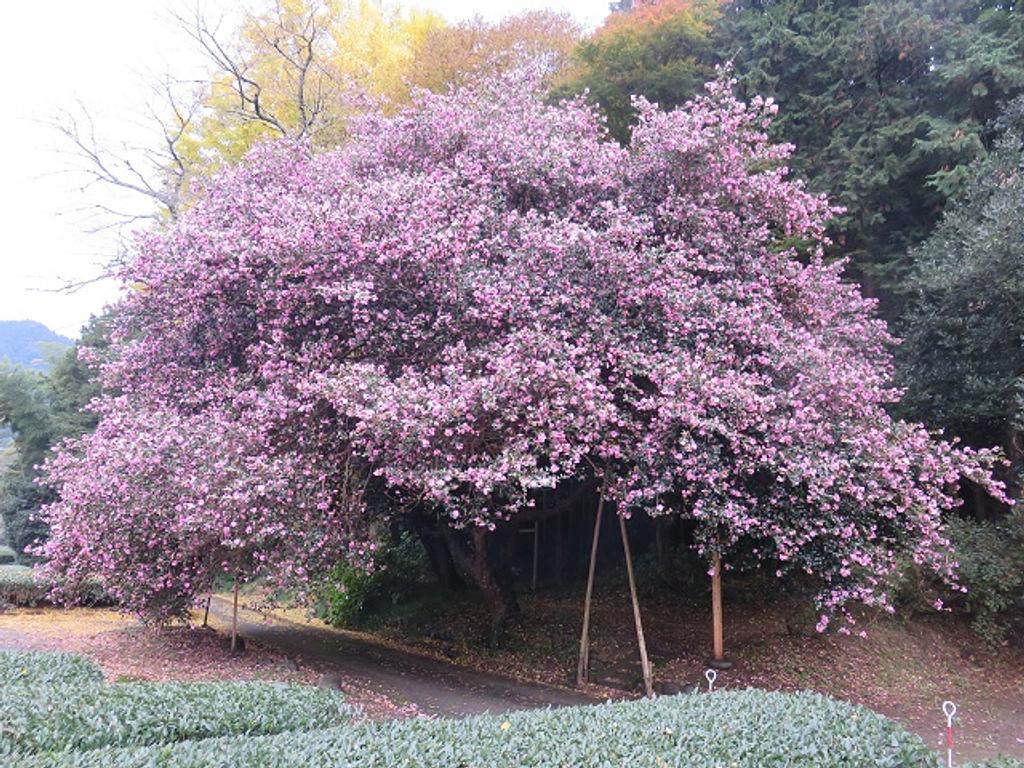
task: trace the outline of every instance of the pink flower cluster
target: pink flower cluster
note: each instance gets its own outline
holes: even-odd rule
[[[412,107],[394,116],[371,115],[354,124],[350,143],[324,155],[284,142],[266,144],[210,184],[203,199],[172,228],[143,237],[125,270],[115,343],[103,371],[108,388],[97,433],[67,445],[48,471],[62,498],[46,511],[54,533],[44,550],[51,568],[76,578],[99,573],[132,608],[178,607],[220,572],[305,574],[329,558],[366,552],[376,521],[416,505],[460,525],[489,526],[530,506],[537,491],[570,479],[605,476],[622,513],[679,514],[700,522],[702,544],[725,551],[741,542],[759,557],[819,575],[827,614],[853,599],[885,606],[885,579],[904,553],[952,577],[940,516],[957,503],[957,485],[965,475],[1000,494],[988,471],[996,456],[953,446],[889,416],[892,339],[872,306],[822,255],[830,206],[787,175],[789,147],[770,144],[766,132],[776,108],[770,101],[738,102],[727,78],[709,84],[705,95],[670,113],[638,100],[639,122],[627,147],[608,141],[600,116],[582,101],[547,105],[535,77],[520,69],[444,95],[420,93]]]

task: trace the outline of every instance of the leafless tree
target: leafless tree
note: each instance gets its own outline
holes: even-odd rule
[[[114,228],[123,231],[150,220],[162,222],[177,219],[187,201],[188,184],[195,171],[181,152],[182,141],[208,108],[211,88],[230,87],[236,106],[224,117],[234,120],[260,123],[278,135],[302,139],[333,129],[326,103],[343,97],[346,88],[326,65],[332,41],[328,28],[327,5],[320,0],[313,0],[299,13],[290,12],[280,0],[275,0],[267,13],[211,21],[198,6],[190,15],[171,13],[171,18],[197,46],[213,71],[202,80],[181,80],[169,75],[153,79],[152,96],[145,108],[146,134],[158,137],[149,146],[107,142],[97,129],[97,122],[84,103],[55,117],[52,124],[65,139],[66,150],[71,157],[69,170],[84,177],[83,191],[105,190],[100,199],[124,201],[115,206],[107,202],[89,203],[77,210],[88,217],[87,229],[94,231]],[[276,83],[276,108],[265,97],[272,84],[261,81],[260,71],[283,79],[291,96],[282,102],[280,83]]]
[[[118,190],[127,194],[118,196],[123,202],[116,207],[108,202],[89,202],[77,210],[88,215],[88,230],[93,231],[124,227],[148,220],[173,220],[180,214],[188,170],[179,145],[202,104],[197,94],[183,94],[183,89],[168,77],[153,86],[154,98],[145,106],[146,134],[160,136],[154,146],[139,145],[123,141],[113,145],[104,142],[98,134],[96,120],[86,105],[79,103],[74,110],[66,110],[52,119],[52,125],[65,139],[65,153],[69,155],[68,171],[84,179],[80,190],[89,192],[98,187]],[[131,201],[140,200],[141,206]]]
[[[322,17],[327,5],[314,1],[300,14],[292,14],[277,0],[266,15],[258,17],[248,13],[243,24],[256,36],[255,48],[274,53],[278,60],[276,69],[288,82],[293,92],[289,105],[297,117],[289,119],[273,110],[263,97],[267,87],[254,72],[253,51],[245,51],[244,44],[230,42],[222,32],[223,20],[211,22],[198,7],[191,16],[175,15],[176,22],[194,40],[218,73],[224,75],[237,102],[234,117],[261,122],[283,136],[302,138],[311,136],[326,119],[325,105],[335,88],[341,85],[324,62],[332,41]]]

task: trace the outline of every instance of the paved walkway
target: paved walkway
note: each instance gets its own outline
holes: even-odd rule
[[[501,675],[470,670],[447,662],[381,645],[354,633],[290,621],[277,617],[265,618],[257,612],[239,609],[239,634],[246,639],[273,646],[293,659],[326,662],[341,675],[389,698],[397,704],[412,704],[425,713],[443,715],[468,715],[489,712],[496,713],[518,709],[553,707],[595,703],[594,699],[576,691],[535,683],[524,683]],[[215,596],[211,605],[211,623],[222,631],[230,627],[231,607],[229,600]]]

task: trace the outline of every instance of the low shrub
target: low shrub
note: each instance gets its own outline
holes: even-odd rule
[[[316,613],[320,618],[335,627],[359,626],[371,612],[382,606],[393,605],[415,590],[422,579],[427,568],[423,547],[413,534],[406,532],[380,550],[375,557],[375,569],[371,572],[342,563],[336,566],[315,590]]]
[[[15,551],[6,545],[0,545],[0,565],[6,565],[15,564],[17,560],[17,555]]]
[[[40,581],[31,567],[23,565],[0,565],[0,605],[24,607],[34,607],[48,602],[51,584]],[[113,601],[102,587],[93,580],[84,584],[76,594],[68,596],[73,598],[76,604],[91,606],[112,605]]]
[[[0,755],[73,752],[113,746],[121,747],[164,744],[219,736],[268,734],[326,728],[350,720],[354,711],[336,691],[299,685],[255,682],[207,682],[195,683],[130,682],[106,684],[68,684],[28,685],[6,688],[0,704]]]
[[[0,699],[4,698],[9,687],[30,687],[44,685],[59,685],[71,688],[78,686],[102,683],[104,674],[95,663],[82,657],[67,653],[35,652],[5,650],[0,652]]]
[[[453,767],[571,766],[578,768],[613,766],[661,766],[761,768],[828,768],[851,765],[860,768],[935,768],[936,757],[919,738],[904,731],[899,725],[873,712],[814,693],[789,694],[748,690],[694,695],[461,719],[360,722],[311,733],[195,741],[141,749],[106,749],[67,755],[40,756],[15,763],[20,768],[150,768],[223,768],[227,766],[259,766],[267,768],[325,768],[332,766],[395,768],[402,766]]]
[[[0,603],[19,606],[34,606],[45,602],[48,590],[47,586],[38,582],[34,576],[32,567],[20,565],[0,565]]]

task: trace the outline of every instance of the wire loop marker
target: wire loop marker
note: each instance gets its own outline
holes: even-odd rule
[[[712,692],[715,681],[717,678],[717,672],[713,669],[709,669],[704,673],[708,683],[708,693]]]

